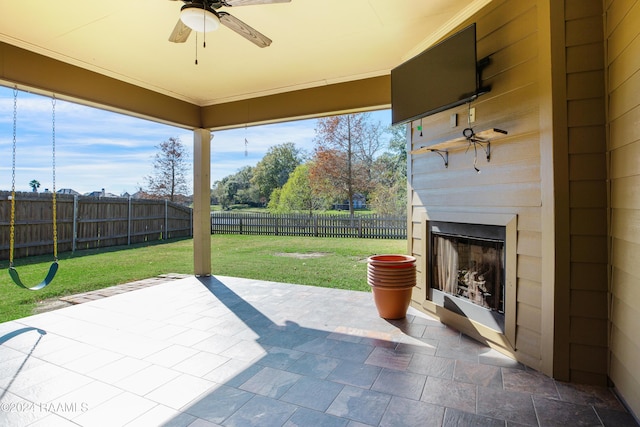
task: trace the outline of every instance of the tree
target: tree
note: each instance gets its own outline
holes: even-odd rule
[[[167,140],[155,147],[160,150],[154,157],[154,174],[146,177],[148,185],[147,193],[154,198],[164,198],[175,202],[178,195],[185,195],[188,191],[188,183],[186,175],[188,170],[187,157],[187,150],[178,138],[171,137]]]
[[[316,128],[314,163],[310,172],[311,179],[321,188],[339,199],[348,199],[350,214],[354,214],[353,200],[356,193],[361,192],[366,193],[372,188],[371,175],[371,169],[376,153],[380,147],[381,129],[379,124],[372,124],[368,113],[358,113],[322,118],[318,120]]]
[[[300,164],[292,173],[282,189],[276,189],[271,197],[272,201],[278,200],[277,204],[269,204],[271,210],[277,212],[306,211],[311,216],[315,210],[324,209],[327,205],[326,200],[320,196],[314,189],[311,182],[309,172],[310,168],[310,164]]]
[[[303,154],[301,150],[295,147],[294,143],[289,142],[271,147],[269,149],[263,158],[255,167],[251,183],[257,187],[261,197],[268,199],[275,188],[282,188],[289,178],[289,176],[294,170],[303,161]]]
[[[251,180],[253,176],[253,172],[254,168],[250,166],[245,166],[236,173],[228,176],[215,183],[215,193],[222,208],[227,209],[233,204],[258,204],[258,199],[257,191],[253,191],[251,187]]]
[[[34,179],[35,180],[33,180],[29,182],[29,186],[31,187],[33,192],[38,192],[38,189],[40,186],[41,185],[39,181]]]
[[[388,151],[376,158],[373,165],[373,180],[376,184],[375,189],[370,193],[369,202],[370,206],[376,210],[376,212],[382,215],[406,215],[407,193],[407,159],[406,146],[405,125],[398,126],[391,127],[387,130],[391,135],[388,145]]]

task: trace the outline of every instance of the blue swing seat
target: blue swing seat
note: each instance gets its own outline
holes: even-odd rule
[[[9,273],[11,277],[15,284],[25,289],[33,291],[41,290],[50,284],[53,280],[57,272],[58,268],[58,263],[56,259],[52,264],[47,275],[43,281],[33,287],[29,287],[23,284],[20,278],[17,270],[12,266],[9,267]]]

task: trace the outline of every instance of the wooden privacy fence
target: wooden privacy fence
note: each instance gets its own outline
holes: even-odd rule
[[[211,216],[211,234],[276,235],[287,236],[342,237],[384,239],[406,239],[407,219],[403,217],[386,217],[375,215],[360,215],[352,217],[343,215],[329,215],[319,214],[311,216],[302,214],[234,213],[232,212],[214,212]]]
[[[192,236],[192,209],[169,201],[120,198],[102,198],[57,194],[57,217],[58,251],[62,252],[131,244]],[[21,192],[16,194],[15,258],[53,253],[52,193]],[[0,260],[9,259],[11,201],[9,192],[0,192]]]

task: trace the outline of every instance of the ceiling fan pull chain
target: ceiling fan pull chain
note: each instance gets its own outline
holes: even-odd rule
[[[198,65],[198,49],[197,32],[195,37],[196,41],[195,47],[196,45],[195,52],[195,65]]]
[[[203,8],[203,27],[205,31],[204,30],[203,39],[203,48],[206,48],[206,31],[207,33],[206,26],[206,17],[205,8]],[[206,7],[206,3],[205,1],[204,7]]]

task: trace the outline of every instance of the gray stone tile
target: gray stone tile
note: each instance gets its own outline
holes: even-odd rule
[[[78,388],[71,392],[51,401],[54,405],[63,404],[69,404],[73,405],[70,410],[65,415],[72,418],[81,414],[91,409],[96,407],[122,393],[122,389],[116,387],[112,385],[104,383],[100,381],[94,381],[80,388]]]
[[[302,377],[297,374],[268,367],[264,367],[257,373],[241,385],[240,389],[265,396],[277,399],[281,397],[293,384]]]
[[[162,405],[157,405],[150,410],[126,424],[126,427],[147,427],[151,426],[174,427],[185,427],[192,424],[197,418],[189,414],[172,409]]]
[[[478,387],[477,412],[479,414],[494,418],[522,424],[536,426],[538,424],[531,394],[514,391],[501,390],[490,388]]]
[[[288,421],[282,427],[315,427],[319,426],[326,427],[343,427],[347,426],[348,420],[305,408],[298,408]]]
[[[113,383],[123,379],[151,365],[150,363],[139,359],[127,356],[99,368],[88,373],[88,375],[99,380],[110,383]]]
[[[36,422],[29,424],[29,427],[77,427],[78,424],[67,419],[62,416],[55,414],[51,414],[37,420]],[[7,427],[6,423],[1,425]],[[0,422],[2,421],[0,416]]]
[[[363,362],[367,359],[374,349],[373,346],[363,344],[340,341],[336,341],[336,343],[329,351],[326,355],[328,356],[355,362]]]
[[[495,366],[486,365],[458,360],[455,365],[454,372],[454,380],[486,387],[493,387],[502,389],[503,385],[501,369]]]
[[[379,425],[381,427],[413,427],[417,426],[426,427],[441,427],[445,408],[439,406],[433,405],[427,403],[394,396],[391,400],[387,408]]]
[[[455,361],[451,359],[421,354],[414,354],[410,363],[407,369],[408,371],[441,378],[451,379],[453,376]]]
[[[224,384],[232,387],[240,387],[244,383],[263,369],[263,366],[256,364],[250,364],[247,366],[247,362],[241,361],[239,362],[246,365],[245,367],[237,371],[233,376],[223,382]],[[228,366],[229,371],[226,371],[225,374],[231,374],[231,370],[236,370],[242,367],[238,365],[236,360],[236,364]],[[216,371],[212,371],[204,377],[208,379],[212,378],[215,382],[220,382],[215,380],[216,376]],[[226,364],[217,369],[225,369]]]
[[[284,348],[300,350],[300,347],[315,340],[320,337],[301,332],[291,331],[276,331],[260,338],[259,342],[264,345],[275,346]]]
[[[178,372],[162,366],[151,365],[115,383],[116,386],[133,393],[142,396],[163,385],[181,374]]]
[[[434,404],[453,408],[469,412],[475,412],[476,408],[476,402],[477,394],[476,385],[458,382],[451,380],[433,377],[428,377],[420,400]]]
[[[146,361],[158,365],[166,367],[171,367],[196,354],[199,350],[193,348],[180,345],[171,345],[145,358]]]
[[[215,354],[203,351],[199,351],[199,352],[176,364],[171,369],[199,377],[202,377],[211,371],[227,362],[230,358]]]
[[[187,427],[224,427],[219,424],[215,423],[212,423],[206,420],[198,418],[194,421],[190,423],[189,423]],[[161,426],[164,427],[168,427],[165,425]]]
[[[127,392],[124,392],[99,405],[95,408],[91,408],[74,419],[79,425],[103,425],[107,419],[109,424],[115,426],[120,425],[124,425],[145,413],[157,404],[152,401]]]
[[[3,403],[3,408],[0,412],[0,424],[4,427],[21,427],[26,426],[46,417],[50,414],[49,413],[31,410],[33,403],[11,393],[3,394],[2,405]],[[26,410],[22,408],[27,408]]]
[[[439,345],[436,351],[435,356],[442,357],[458,360],[462,360],[474,362],[478,362],[478,358],[481,347],[478,343],[472,342],[467,338],[461,335],[459,343],[450,342],[445,345]]]
[[[308,377],[302,377],[294,384],[291,387],[280,399],[281,400],[311,409],[319,411],[325,411],[344,387],[344,385],[334,382]]]
[[[305,353],[299,351],[278,347],[269,347],[265,349],[267,354],[260,358],[257,362],[258,364],[279,369],[286,369],[303,356]]]
[[[262,396],[255,396],[245,404],[240,410],[236,412],[223,423],[228,427],[280,427],[293,415],[297,408],[295,405]]]
[[[348,422],[347,427],[375,427],[369,424],[362,423],[355,421],[352,420]]]
[[[180,409],[187,404],[215,386],[212,382],[186,374],[181,375],[148,393],[145,397],[159,403],[174,409]]]
[[[605,427],[638,427],[638,424],[631,414],[625,410],[621,411],[604,408],[595,407],[595,410],[602,422]]]
[[[390,395],[349,386],[345,387],[327,410],[326,413],[373,425],[378,425],[391,399]]]
[[[445,412],[444,421],[442,425],[444,427],[505,427],[505,421],[479,415],[473,413],[465,412],[450,408],[447,408]]]
[[[432,339],[441,342],[451,344],[459,343],[461,334],[460,332],[452,328],[446,326],[442,324],[438,324],[440,325],[427,326],[423,334],[422,333],[422,338]]]
[[[585,405],[592,405],[598,408],[604,408],[619,411],[625,411],[624,407],[617,398],[612,390],[608,388],[582,384],[573,384],[556,381],[555,384],[561,400],[573,403]]]
[[[65,374],[57,376],[22,389],[20,390],[20,396],[31,402],[50,402],[63,396],[72,391],[82,387],[94,381],[92,378],[72,372],[66,372]],[[11,388],[13,390],[13,383]]]
[[[99,351],[89,354],[64,365],[67,368],[75,372],[86,374],[101,368],[124,357],[124,355],[107,350],[99,350]]]
[[[503,382],[504,390],[519,391],[556,399],[560,399],[554,380],[539,372],[529,369],[525,370],[502,368]]]
[[[220,354],[240,341],[240,339],[236,337],[229,337],[218,334],[209,334],[207,337],[190,346],[194,349],[205,351],[216,354]]]
[[[375,366],[345,361],[339,364],[328,377],[329,380],[345,384],[368,389],[372,386],[381,371],[381,368]]]
[[[420,374],[391,370],[384,368],[370,389],[397,396],[416,400],[420,400],[427,377]]]
[[[220,424],[226,419],[239,409],[255,395],[232,387],[222,386],[200,398],[191,405],[182,409],[187,413],[196,417],[204,419],[208,421]]]
[[[327,378],[332,371],[342,362],[338,359],[320,355],[312,354],[303,354],[303,356],[298,359],[289,366],[287,370],[291,372],[322,379]]]
[[[293,348],[296,350],[316,354],[327,356],[331,350],[337,343],[337,341],[329,339],[322,337],[318,337],[308,341]]]
[[[413,354],[408,352],[380,347],[375,347],[364,363],[377,366],[384,368],[399,370],[406,370],[412,358]]]
[[[524,366],[512,358],[508,356],[501,353],[494,349],[486,347],[486,348],[480,350],[478,356],[479,362],[483,364],[507,368],[517,369],[524,370]]]
[[[416,353],[429,355],[434,356],[437,349],[438,343],[439,341],[425,338],[418,338],[412,337],[402,336],[399,343],[397,345],[396,350],[401,351],[412,353]]]
[[[600,420],[594,410],[591,406],[581,405],[535,396],[534,395],[533,400],[539,423],[541,427],[562,426],[600,426]]]

